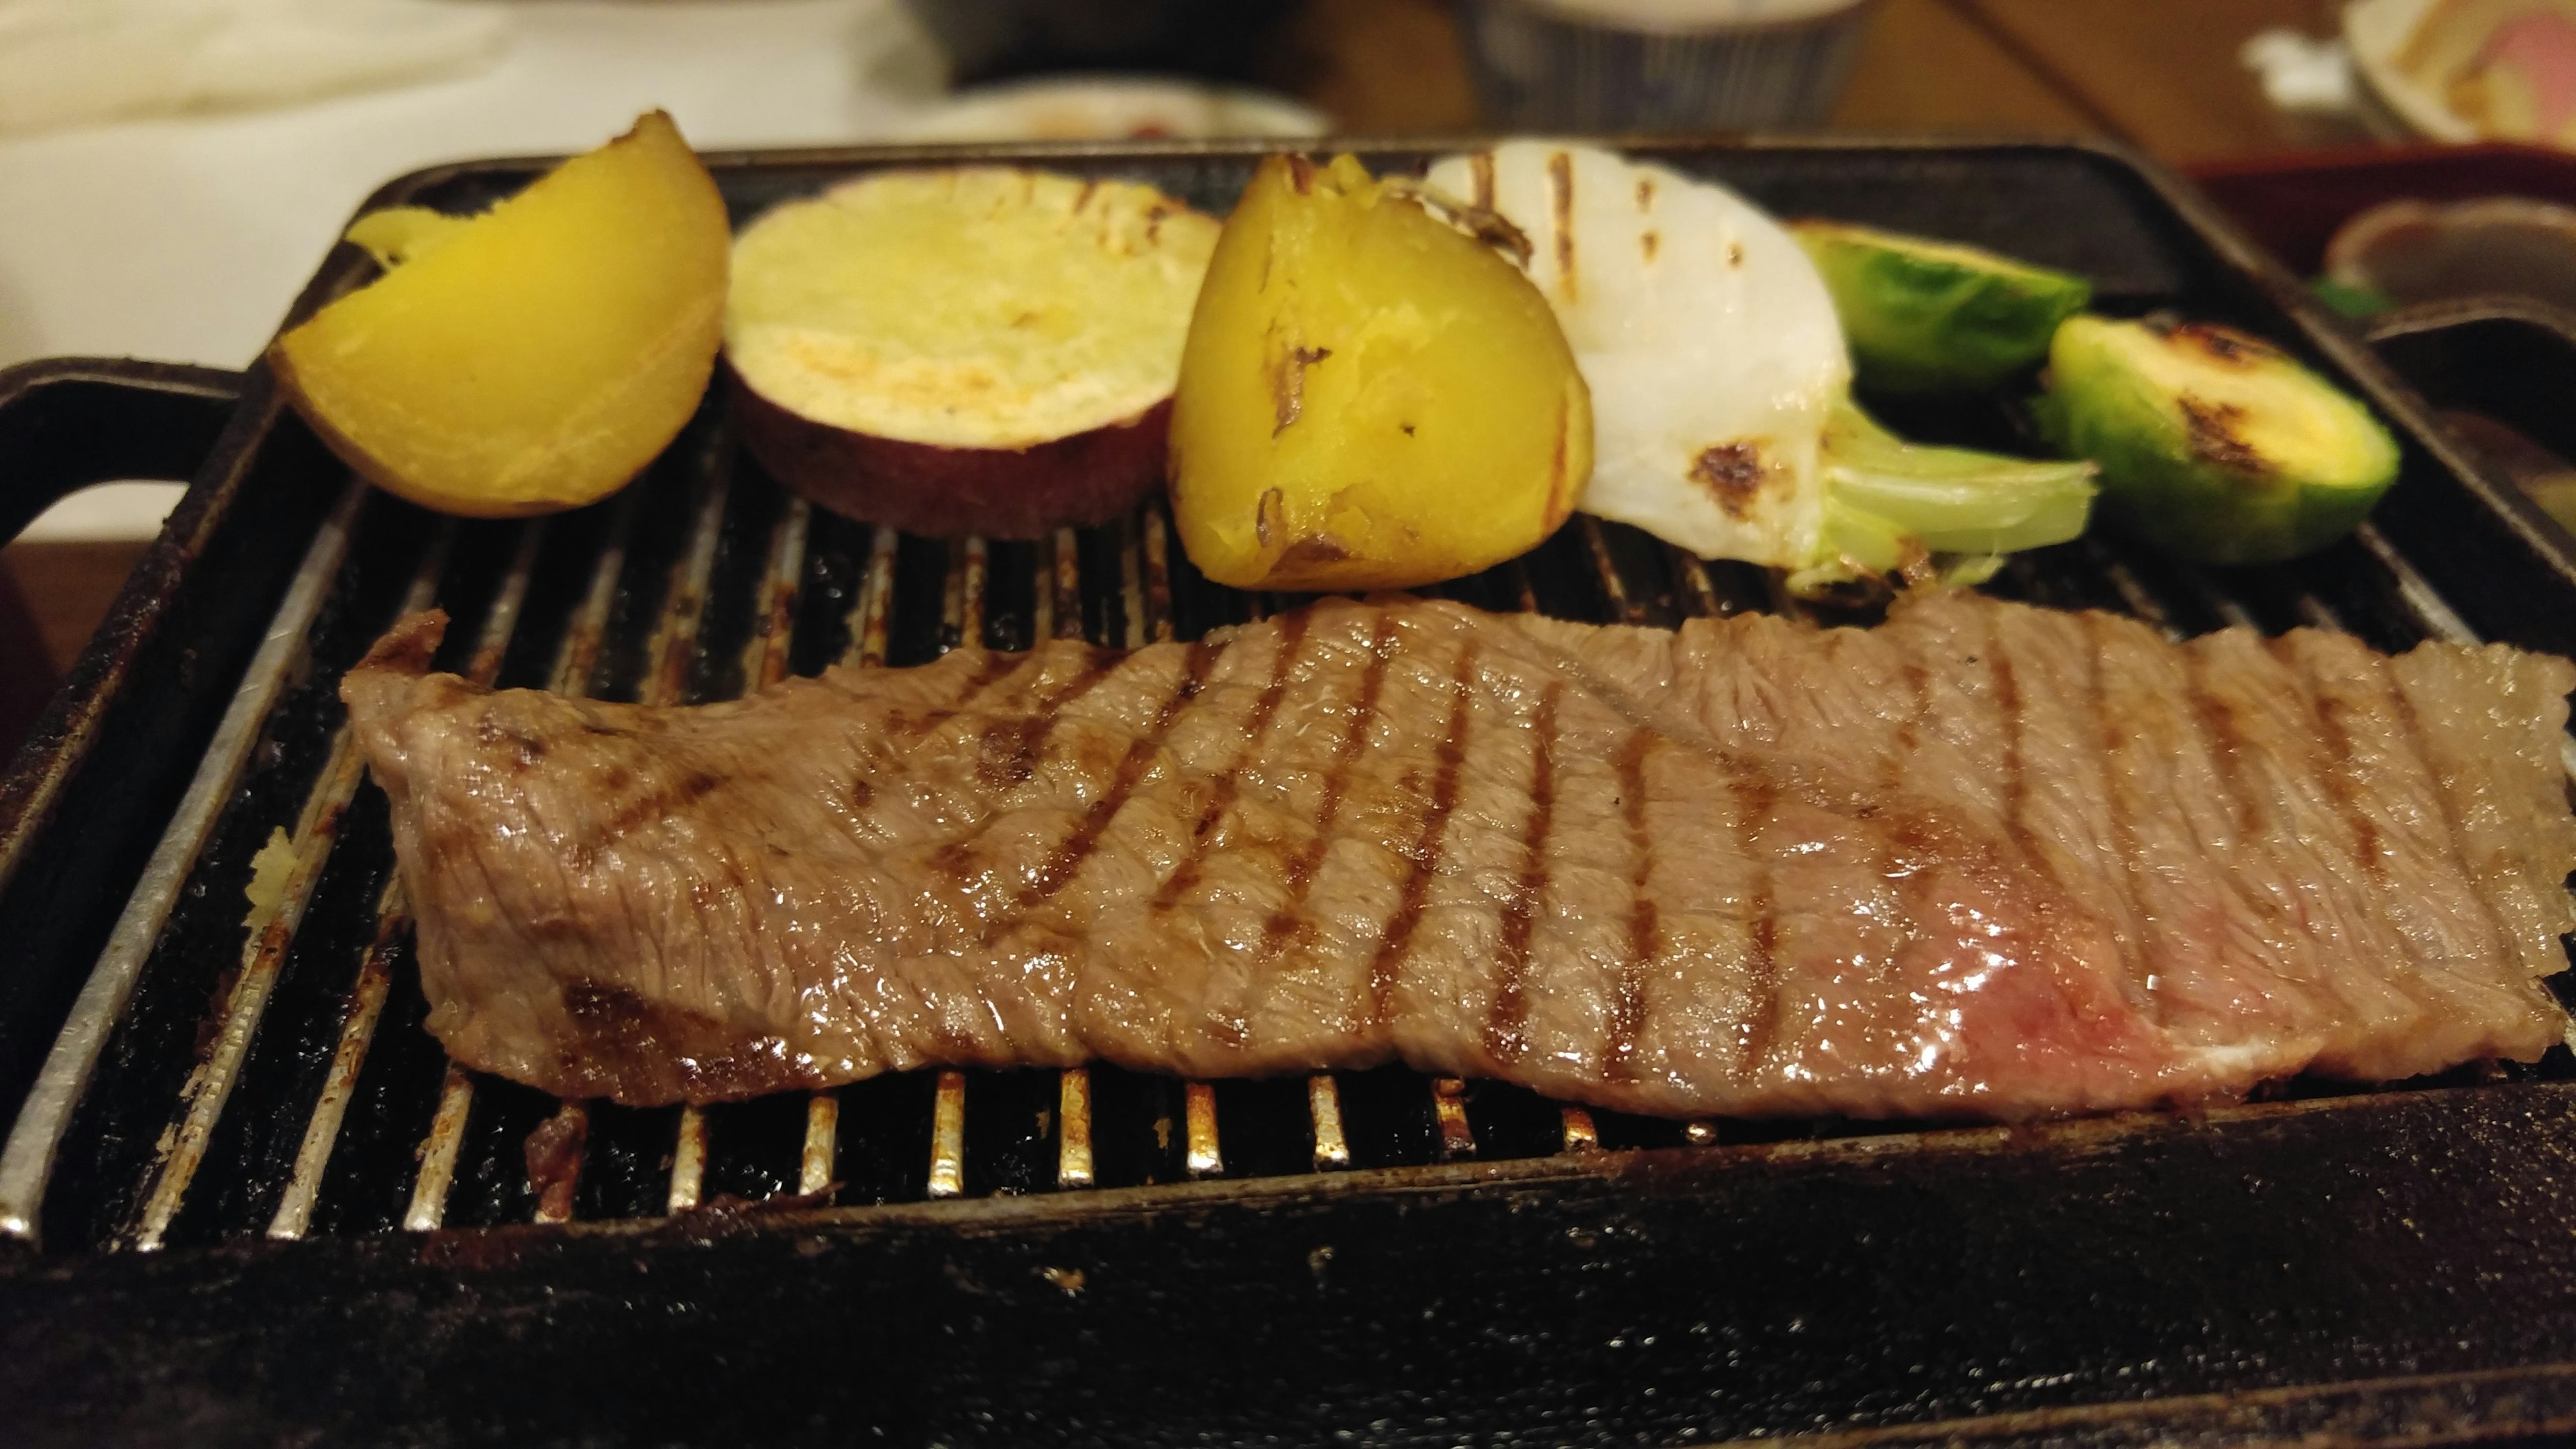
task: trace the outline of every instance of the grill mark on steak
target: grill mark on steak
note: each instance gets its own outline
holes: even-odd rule
[[[1232,809],[1239,793],[1241,772],[1250,763],[1285,694],[1293,668],[1301,652],[1309,621],[1303,611],[1282,616],[1269,679],[1245,722],[1243,743],[1216,781],[1194,824],[1190,854],[1167,876],[1151,902],[1151,910],[1167,911],[1200,880],[1206,855],[1216,837],[1215,829]]]
[[[1294,936],[1312,932],[1304,912],[1348,788],[1350,770],[1366,742],[1378,712],[1386,674],[1399,637],[1392,618],[1382,614],[1376,622],[1355,705],[1324,782],[1314,836],[1288,860],[1285,873],[1286,900],[1267,920],[1252,965],[1255,974],[1269,965]]]
[[[2117,932],[2124,968],[2135,988],[2131,1000],[2153,1021],[2161,1021],[2161,1000],[2150,988],[2151,973],[2144,962],[2143,935],[2153,923],[2137,889],[2135,877],[2140,854],[2135,808],[2125,771],[2120,766],[2127,735],[2110,707],[2102,670],[2110,624],[2107,617],[2089,612],[2077,615],[2086,643],[2086,695],[2104,765],[2106,816],[2114,868],[2111,873],[2122,899],[2125,919],[2133,923],[2131,932]]]
[[[1377,1028],[1389,1020],[1394,991],[1440,858],[1443,834],[1457,799],[1479,647],[1470,642],[1461,647],[1453,665],[1452,706],[1436,756],[1436,767],[1418,838],[1407,854],[1411,863],[1396,908],[1381,932],[1379,945],[1368,968],[1370,997],[1367,1022]]]
[[[1648,891],[1654,858],[1646,817],[1645,765],[1654,745],[1653,733],[1641,728],[1631,733],[1623,744],[1616,761],[1624,823],[1634,860],[1630,881],[1632,893],[1627,924],[1627,954],[1620,964],[1602,1057],[1604,1068],[1614,1081],[1627,1082],[1636,1078],[1635,1053],[1644,1027],[1648,974],[1661,951],[1659,910]]]
[[[1987,617],[1985,653],[2001,720],[2002,771],[2000,806],[2005,829],[2015,842],[2038,863],[2024,819],[2026,799],[2024,760],[2026,722],[2018,675],[1994,617]]]
[[[1076,671],[1042,696],[1035,709],[1024,717],[999,721],[987,726],[979,738],[976,770],[979,781],[993,787],[1021,784],[1032,778],[1061,712],[1103,682],[1114,670],[1111,663],[1121,657],[1111,651],[1085,645]]]
[[[2244,742],[2231,709],[2202,683],[2205,666],[2202,651],[2186,643],[2178,652],[2185,679],[2184,696],[2208,746],[2219,788],[2238,834],[2240,848],[2255,849],[2263,834],[2256,785],[2247,779]],[[2268,889],[2248,889],[2241,894],[2268,927],[2278,927],[2293,912]]]
[[[805,1067],[786,1051],[784,1042],[771,1035],[745,1042],[725,1022],[666,1003],[654,1002],[621,985],[580,978],[564,983],[561,999],[571,1038],[564,1066],[581,1089],[566,1095],[582,1097],[608,1095],[613,1088],[638,1081],[670,1081],[681,1095],[703,1100],[772,1089],[782,1069]]]
[[[506,739],[513,745],[513,774],[523,774],[543,760],[548,752],[543,741],[523,731],[504,726],[488,708],[477,722],[477,738],[482,744],[495,745]]]
[[[1909,651],[1903,661],[1902,676],[1910,701],[1910,708],[1899,721],[1894,736],[1892,749],[1883,766],[1880,781],[1881,788],[1892,792],[1904,787],[1919,745],[1920,729],[1931,710],[1929,669]]]
[[[1554,756],[1563,684],[1551,683],[1543,692],[1532,723],[1535,739],[1530,811],[1523,829],[1521,869],[1512,896],[1502,910],[1497,985],[1485,1030],[1486,1048],[1500,1062],[1514,1062],[1526,1053],[1526,987],[1530,938],[1549,880],[1545,852],[1556,803]]]
[[[1023,668],[1036,665],[1041,657],[1037,651],[1010,652],[986,650],[954,703],[945,710],[936,712],[943,719],[969,710],[986,691]]]
[[[2325,787],[2332,804],[2352,837],[2353,857],[2374,888],[2385,888],[2388,881],[2387,863],[2379,829],[2362,806],[2359,783],[2353,778],[2352,737],[2334,702],[2320,694],[2315,679],[2283,638],[2265,641],[2267,648],[2289,678],[2293,697],[2315,727],[2309,738],[2311,769]]]
[[[2204,677],[2206,665],[2201,651],[2187,646],[2180,651],[2185,680],[2184,695],[2209,742],[2222,790],[2227,797],[2240,840],[2251,841],[2261,834],[2255,787],[2244,777],[2244,739],[2229,706],[2205,686]]]
[[[1164,702],[1146,733],[1132,742],[1116,768],[1109,787],[1090,805],[1079,823],[1025,887],[1014,904],[1015,915],[1047,901],[1070,882],[1096,848],[1099,837],[1126,802],[1159,751],[1177,719],[1202,690],[1221,647],[1202,640],[1190,645],[1181,682]]]
[[[576,870],[587,871],[595,866],[598,854],[642,826],[690,806],[721,786],[721,779],[702,770],[692,770],[669,784],[649,789],[623,805],[599,826],[594,838],[572,845],[566,854]]]
[[[2434,783],[2450,859],[2473,886],[2484,886],[2484,876],[2471,864],[2450,782],[2435,759],[2419,712],[2394,672],[2394,660],[2373,651],[2374,670],[2400,721],[2406,747]],[[2499,940],[2510,941],[2514,934],[2484,889],[2472,890],[2481,914]]]
[[[1748,945],[1746,972],[1754,1002],[1745,1022],[1737,1075],[1749,1079],[1762,1071],[1776,1047],[1782,1006],[1782,992],[1777,957],[1777,929],[1774,872],[1759,846],[1759,837],[1771,822],[1777,804],[1778,786],[1767,774],[1742,761],[1729,760],[1726,778],[1735,803],[1740,847],[1754,868],[1747,903]]]

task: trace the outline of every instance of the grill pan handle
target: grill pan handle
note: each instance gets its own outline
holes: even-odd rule
[[[33,361],[0,370],[0,543],[12,539],[52,503],[87,485],[122,479],[189,480],[206,458],[240,398],[244,375],[234,370],[124,359],[57,358]]]

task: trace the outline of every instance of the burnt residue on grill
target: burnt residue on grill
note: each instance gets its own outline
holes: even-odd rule
[[[104,1242],[132,1219],[153,1168],[154,1151],[184,1080],[207,1048],[206,1027],[240,963],[252,859],[277,829],[291,829],[344,713],[335,696],[336,679],[390,622],[420,549],[434,531],[419,510],[383,499],[367,510],[337,592],[316,621],[306,674],[280,699],[235,796],[186,882],[129,1009],[107,1046],[99,1072],[114,1088],[87,1093],[74,1116],[59,1156],[86,1165],[46,1202],[46,1229],[69,1242]],[[462,646],[450,646],[439,662],[451,668]]]

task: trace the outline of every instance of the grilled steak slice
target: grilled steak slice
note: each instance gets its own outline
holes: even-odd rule
[[[1206,1077],[1407,1063],[1442,1074],[1504,1078],[1567,1099],[1650,1113],[2021,1116],[2223,1096],[2307,1068],[2375,1080],[2545,1050],[2564,1022],[2537,978],[2560,968],[2576,842],[2557,754],[2575,669],[2511,649],[2428,645],[2393,661],[2337,635],[2223,633],[2177,647],[2131,621],[1949,596],[1903,604],[1882,628],[1822,630],[1765,616],[1694,622],[1677,633],[1488,615],[1443,602],[1328,603],[1201,642],[1115,653],[1059,642],[1020,656],[963,649],[920,669],[837,670],[730,704],[662,710],[484,689],[424,669],[442,620],[405,620],[342,687],[393,818],[434,1031],[460,1061],[568,1096],[647,1103],[736,1097],[931,1064],[1119,1065]]]

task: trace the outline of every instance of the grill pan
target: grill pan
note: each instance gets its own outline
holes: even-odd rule
[[[188,476],[194,485],[0,789],[0,1417],[14,1442],[1690,1443],[1805,1431],[1832,1442],[2451,1441],[2576,1430],[2576,1058],[2365,1090],[2303,1081],[2247,1106],[2006,1128],[1643,1120],[1395,1070],[1286,1081],[1186,1083],[1113,1071],[922,1073],[696,1112],[570,1106],[451,1068],[427,1034],[379,796],[339,734],[338,676],[400,611],[436,601],[456,618],[440,667],[614,698],[697,702],[849,658],[918,663],[960,643],[1183,638],[1300,602],[1221,590],[1191,570],[1160,511],[1030,544],[897,538],[795,504],[734,447],[720,387],[660,463],[618,499],[538,523],[450,523],[363,488],[283,408],[267,373],[58,361],[0,374],[0,528],[101,477]],[[2407,442],[2404,477],[2359,536],[2292,566],[2196,570],[2100,535],[2017,559],[1990,589],[2044,604],[2129,611],[2179,635],[2235,623],[2342,628],[2391,650],[2437,636],[2576,653],[2576,543],[2437,432],[2419,395],[2184,188],[2120,150],[2068,144],[1655,143],[1631,149],[1731,183],[1767,206],[1976,241],[2095,277],[2108,311],[2173,307],[2266,334],[2371,398]],[[1530,557],[1440,590],[1481,606],[1650,623],[1787,604],[1760,570],[1691,561],[1633,530],[1580,517]],[[1233,145],[743,153],[709,158],[737,221],[862,169],[978,157],[1143,180],[1221,214],[1260,153]],[[2391,354],[2449,402],[2533,382],[2428,323]],[[494,161],[416,173],[372,200],[469,211],[512,192],[547,163]],[[2012,446],[2018,423],[2001,405],[1874,403],[1916,437]],[[252,857],[283,830],[285,901],[245,921]],[[344,245],[295,306],[297,319],[370,274]],[[532,1190],[522,1144],[543,1125],[578,1169]],[[1358,146],[1381,171],[1452,147]]]

